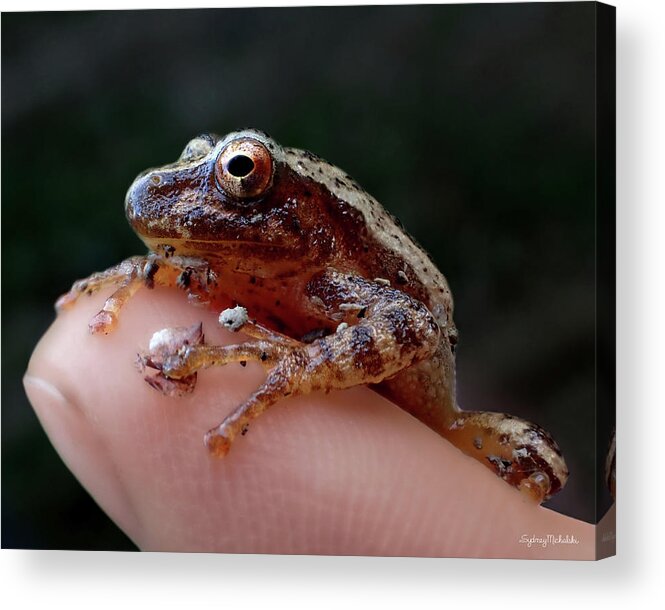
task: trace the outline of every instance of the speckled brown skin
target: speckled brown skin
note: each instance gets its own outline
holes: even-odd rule
[[[259,340],[230,346],[183,345],[156,367],[163,381],[191,378],[202,367],[256,359],[269,369],[266,381],[245,403],[206,436],[206,443],[215,454],[224,455],[237,435],[246,433],[248,422],[285,396],[369,384],[506,480],[539,502],[557,492],[565,483],[568,473],[557,444],[540,427],[506,414],[462,411],[456,404],[454,347],[457,341],[452,297],[445,279],[429,257],[387,211],[338,168],[308,152],[283,148],[262,132],[247,130],[222,137],[203,135],[191,141],[176,163],[142,173],[131,186],[126,197],[126,217],[152,252],[144,257],[133,257],[114,268],[78,282],[59,302],[60,307],[72,304],[78,295],[114,282],[121,286],[91,323],[91,332],[108,332],[115,325],[120,307],[142,285],[180,286],[195,300],[220,310],[229,298],[248,309],[252,318],[241,331]]]

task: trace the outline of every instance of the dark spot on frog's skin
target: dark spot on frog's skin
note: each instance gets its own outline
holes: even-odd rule
[[[283,334],[287,334],[286,333],[288,326],[282,319],[278,317],[273,315],[267,316],[267,320],[272,327],[279,332]]]
[[[313,153],[307,150],[302,150],[301,152],[308,160],[321,163],[325,163],[325,161]]]
[[[535,424],[531,424],[526,431],[526,435],[533,434],[541,438],[549,445],[555,450],[559,450],[560,451],[556,443],[553,438],[549,433],[539,426]]]
[[[159,268],[158,264],[154,262],[150,262],[144,270],[145,278],[144,282],[146,287],[150,289],[154,288],[154,278]]]
[[[408,278],[405,272],[401,270],[400,269],[397,273],[396,278],[396,282],[399,284],[404,285],[408,283]]]
[[[526,434],[534,434],[541,438],[557,455],[561,457],[562,453],[559,447],[552,437],[549,433],[539,426],[532,424],[527,429]]]
[[[305,189],[303,193],[304,197],[307,198],[311,198],[312,196],[312,192],[309,190]]]
[[[183,289],[187,289],[191,284],[191,280],[192,270],[190,269],[186,269],[179,275],[177,279],[177,286]]]
[[[325,328],[320,328],[309,331],[301,337],[300,341],[303,343],[309,344],[330,334],[329,330]]]
[[[268,356],[266,352],[262,352],[260,356],[260,360],[262,361],[266,361],[268,357]]]
[[[301,233],[302,231],[300,220],[296,217],[292,217],[292,226],[294,230],[298,233]]]
[[[367,307],[363,307],[362,310],[361,308],[357,314],[357,318],[362,319],[365,317],[367,311]]]
[[[412,319],[403,309],[394,309],[386,313],[386,319],[389,326],[389,330],[398,344],[403,348],[409,346],[417,345],[419,342],[416,332],[413,330]]]
[[[373,376],[380,374],[383,369],[383,359],[380,351],[376,348],[374,339],[371,331],[368,327],[362,326],[354,326],[351,330],[351,338],[349,348],[353,356],[354,365],[359,368],[367,372],[368,375]]]
[[[321,352],[321,361],[330,363],[334,362],[337,355],[331,344],[325,341],[318,341],[317,344]],[[342,379],[344,375],[342,371],[337,367],[331,367],[331,371],[336,379]]]
[[[487,460],[493,465],[495,470],[499,476],[503,476],[509,473],[512,465],[512,461],[503,459],[499,456],[493,455],[488,455]]]
[[[281,305],[281,301],[278,299],[276,300],[275,301],[275,306],[279,307]]]
[[[247,362],[245,361],[239,361],[239,363],[242,367],[246,367],[247,366]]]
[[[506,434],[501,434],[498,439],[500,444],[505,445],[509,443],[509,436]]]
[[[241,435],[244,436],[247,434],[249,427],[249,425],[247,424],[243,426],[241,430]]]
[[[249,283],[252,284],[256,284],[256,277],[254,276],[250,276],[249,279]]]

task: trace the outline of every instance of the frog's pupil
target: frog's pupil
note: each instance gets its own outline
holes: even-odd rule
[[[238,178],[246,177],[248,175],[253,171],[255,165],[252,159],[245,155],[236,155],[229,160],[227,167],[229,173]]]

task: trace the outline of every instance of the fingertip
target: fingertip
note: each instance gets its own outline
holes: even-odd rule
[[[107,336],[91,336],[86,325],[103,304],[104,294],[83,300],[72,309],[61,314],[35,350],[25,381],[29,398],[63,459],[111,517],[144,549],[156,550],[479,557],[554,557],[562,548],[527,546],[521,539],[544,532],[576,533],[581,543],[568,549],[570,558],[584,553],[593,540],[592,527],[533,505],[476,461],[472,460],[403,411],[367,388],[283,400],[255,421],[248,436],[238,437],[225,458],[214,457],[202,444],[204,435],[253,392],[264,377],[263,369],[250,363],[244,368],[234,365],[202,371],[193,394],[180,398],[168,398],[150,388],[133,367],[136,352],[147,347],[155,330],[203,322],[210,344],[240,340],[218,328],[214,313],[188,306],[178,291],[142,291],[124,308],[116,331]]]

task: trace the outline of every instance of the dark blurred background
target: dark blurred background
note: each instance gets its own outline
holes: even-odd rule
[[[346,170],[398,217],[431,253],[452,285],[459,331],[458,376],[462,406],[473,409],[504,410],[540,423],[559,441],[572,473],[567,488],[548,504],[559,511],[587,521],[595,521],[596,447],[609,444],[609,430],[595,435],[594,315],[594,3],[475,5],[2,14],[2,547],[130,550],[134,546],[99,509],[64,466],[40,428],[20,383],[33,347],[53,319],[52,303],[74,280],[144,250],[123,217],[123,197],[131,181],[143,169],[175,160],[190,137],[207,130],[222,133],[245,125],[264,129],[285,145],[309,149]]]

